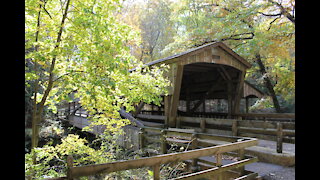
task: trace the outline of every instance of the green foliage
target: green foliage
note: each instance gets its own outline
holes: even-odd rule
[[[222,41],[232,48],[236,52],[254,65],[245,78],[255,80],[253,84],[257,84],[258,79],[267,75],[275,85],[274,89],[277,95],[289,102],[293,102],[294,97],[295,81],[294,65],[295,25],[284,14],[280,15],[282,11],[279,7],[270,1],[239,0],[235,1],[227,1],[219,0],[215,1],[207,0],[184,0],[172,4],[172,12],[171,20],[177,25],[177,35],[174,37],[175,41],[167,46],[164,50],[167,54],[174,54],[208,42]],[[263,62],[267,69],[267,74],[260,74],[259,68],[254,61],[257,52],[261,55]],[[274,1],[280,3],[290,14],[294,9],[294,1]]]
[[[134,105],[142,101],[149,103],[152,102],[159,104],[161,94],[165,94],[168,81],[162,77],[162,72],[157,68],[150,68],[146,67],[141,71],[135,71],[129,74],[130,69],[137,67],[141,69],[142,65],[130,53],[126,43],[135,37],[135,32],[127,25],[118,21],[113,15],[117,13],[120,9],[120,1],[116,0],[104,0],[70,1],[69,9],[66,9],[66,1],[46,1],[40,8],[39,1],[30,1],[26,2],[26,49],[31,49],[26,55],[26,59],[33,64],[38,64],[38,69],[26,72],[26,84],[38,84],[44,91],[34,92],[37,96],[37,103],[44,101],[46,106],[54,113],[57,111],[56,105],[63,100],[67,100],[68,94],[76,90],[76,94],[84,108],[88,110],[92,116],[92,121],[98,124],[102,124],[107,125],[109,131],[114,132],[122,126],[129,123],[121,120],[118,111],[122,106],[128,111],[133,110]],[[61,26],[62,16],[63,12],[68,12],[62,28]],[[61,42],[56,40],[61,34]],[[45,96],[45,91],[49,91],[48,96]],[[53,63],[55,59],[54,69],[51,69]],[[52,81],[53,87],[48,86]],[[62,33],[58,34],[61,27]],[[38,32],[38,38],[35,37]]]
[[[32,176],[36,178],[55,177],[66,176],[66,169],[67,165],[66,163],[66,159],[68,155],[73,155],[74,159],[74,166],[88,164],[108,162],[112,157],[111,153],[103,150],[103,148],[96,150],[88,146],[87,140],[81,138],[80,139],[78,135],[70,134],[68,136],[62,139],[62,143],[55,146],[46,145],[40,148],[35,148],[32,152],[25,155],[25,170],[26,176],[30,176],[32,172],[36,173]],[[32,157],[33,153],[37,153],[37,159],[36,159],[39,163],[34,165],[32,162]]]

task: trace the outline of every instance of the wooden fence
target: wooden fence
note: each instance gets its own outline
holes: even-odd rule
[[[161,143],[161,150],[163,154],[151,157],[147,157],[139,159],[100,164],[80,166],[74,167],[72,158],[70,155],[67,160],[68,164],[67,177],[63,177],[59,179],[72,179],[84,176],[89,176],[104,173],[109,173],[113,172],[146,167],[150,167],[153,171],[153,180],[160,180],[160,172],[161,166],[165,164],[191,160],[192,167],[198,166],[198,162],[203,162],[204,160],[197,159],[201,157],[214,156],[215,158],[215,162],[206,162],[213,166],[201,171],[194,171],[188,174],[173,179],[193,179],[204,178],[217,179],[221,180],[230,178],[230,174],[226,173],[232,171],[238,173],[233,173],[231,177],[234,179],[253,179],[257,178],[258,174],[253,172],[247,171],[244,169],[244,165],[258,161],[256,157],[248,156],[244,154],[244,148],[257,145],[258,141],[254,138],[240,138],[229,136],[222,136],[191,132],[180,132],[176,130],[175,130],[146,127],[141,129],[141,133],[139,134],[140,144],[141,148],[145,147],[145,142],[148,141],[149,133],[155,132],[160,134],[159,142]],[[192,143],[191,150],[175,153],[166,154],[169,137],[189,138],[189,143]],[[198,149],[196,147],[204,141],[209,141],[211,140],[222,140],[230,142],[226,144]],[[237,161],[227,164],[222,165],[222,156],[225,152],[239,157]]]
[[[179,111],[178,109],[178,114],[179,116],[198,117],[212,118],[227,119],[229,118],[234,119],[254,120],[264,120],[273,121],[294,122],[295,120],[295,114],[293,113],[241,113],[235,114],[230,117],[228,117],[228,113],[216,112],[194,112],[190,114],[185,113],[187,112]],[[140,111],[141,114],[150,115],[159,115],[164,116],[164,111],[159,111],[144,110]]]
[[[181,117],[177,117],[177,127],[192,129],[194,129],[198,132],[202,132],[227,135],[238,136],[253,137],[266,140],[277,141],[277,153],[282,153],[283,142],[288,143],[295,143],[295,122],[280,121],[266,120],[263,121],[259,120],[254,120],[222,119],[212,118],[190,117]],[[147,115],[139,114],[137,117],[144,120],[155,121],[164,123],[165,116]]]

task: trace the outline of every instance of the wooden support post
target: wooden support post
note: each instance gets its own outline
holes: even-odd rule
[[[176,121],[177,113],[179,102],[180,92],[182,80],[183,72],[183,65],[177,65],[177,67],[175,75],[176,75],[175,77],[172,97],[171,99],[171,103],[169,111],[169,124],[168,122],[169,127],[175,127],[176,125]]]
[[[277,153],[282,153],[283,145],[283,129],[282,124],[283,123],[279,122],[277,124]]]
[[[232,93],[231,95],[232,91],[232,84],[230,80],[227,85],[228,97],[228,114],[227,118],[231,118],[232,112]]]
[[[239,73],[238,82],[235,93],[234,101],[234,105],[232,109],[232,114],[238,114],[240,109],[240,101],[243,95],[244,78],[246,73],[245,71],[240,71]]]
[[[67,156],[67,178],[68,180],[72,180],[75,179],[71,176],[70,169],[71,168],[73,167],[73,162],[74,160],[72,155],[68,155],[70,156]]]
[[[145,140],[144,135],[144,129],[142,128],[140,128],[139,135],[139,149],[143,150],[141,149],[143,149],[145,145],[144,140]]]
[[[191,168],[192,172],[196,172],[199,171],[198,160],[197,158],[193,159],[192,160],[192,164]],[[196,134],[192,134],[191,138],[192,142],[191,146],[193,150],[197,148],[198,144],[197,136]]]
[[[161,143],[161,152],[162,154],[166,154],[167,152],[167,148],[166,135],[166,131],[162,130],[161,131],[160,137]]]
[[[164,114],[166,118],[165,121],[165,127],[168,127],[169,125],[169,112],[171,107],[170,104],[172,96],[173,95],[167,95],[169,96],[165,96],[164,99]]]
[[[215,155],[216,161],[216,165],[217,167],[221,167],[222,165],[222,154],[220,153]],[[219,173],[218,176],[218,180],[223,180],[223,172],[221,173]]]
[[[205,128],[206,122],[206,118],[205,120],[204,118],[200,120],[200,124],[201,132],[204,133],[206,132],[206,128],[205,130],[206,126]]]
[[[246,103],[245,108],[246,108],[245,111],[247,113],[249,113],[249,99],[247,96],[245,99],[245,105]]]
[[[239,149],[238,152],[239,160],[241,160],[245,159],[245,149],[243,148]],[[239,167],[240,175],[241,176],[245,174],[245,166],[241,166],[243,167]]]
[[[233,120],[232,125],[232,135],[234,136],[238,136],[238,121],[237,120]]]
[[[153,180],[160,180],[160,164],[156,164],[158,165],[154,165],[153,168]]]

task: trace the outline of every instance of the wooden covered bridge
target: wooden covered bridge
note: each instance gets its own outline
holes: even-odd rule
[[[161,154],[153,157],[135,160],[80,167],[69,167],[68,178],[92,175],[98,173],[145,167],[152,167],[154,179],[160,179],[160,166],[170,162],[182,161],[188,162],[193,172],[176,179],[196,179],[202,177],[222,179],[259,179],[257,173],[245,170],[244,165],[258,161],[258,159],[246,154],[255,149],[244,149],[259,144],[256,138],[277,141],[277,153],[282,153],[282,142],[295,143],[295,132],[294,115],[290,114],[248,114],[249,98],[260,98],[265,96],[262,92],[244,80],[247,69],[251,67],[249,63],[220,41],[191,49],[182,53],[148,63],[149,66],[156,66],[164,63],[170,66],[169,72],[165,74],[170,80],[173,86],[169,88],[169,95],[164,97],[160,107],[150,104],[140,103],[134,112],[119,111],[122,116],[136,122],[136,127],[132,126],[126,127],[131,137],[131,144],[142,150],[149,143],[159,143]],[[70,123],[78,128],[82,128],[90,124],[87,118],[88,114],[76,101],[68,104],[59,110],[68,118]],[[171,142],[186,147],[191,147],[192,151],[170,154],[166,146]],[[222,154],[227,154],[239,158],[234,162],[224,162]],[[98,134],[104,132],[104,127],[99,126],[94,128],[92,132]],[[275,162],[281,163],[286,156],[273,156]],[[245,100],[244,114],[240,110],[241,99]],[[270,161],[269,156],[262,155],[259,159],[266,162]],[[208,160],[208,157],[200,159],[205,156],[213,156],[213,160]],[[278,117],[283,120],[271,120]]]
[[[222,42],[215,42],[192,49],[176,55],[150,62],[146,65],[153,66],[164,64],[170,65],[169,71],[166,75],[170,80],[173,86],[169,88],[169,95],[164,97],[164,101],[161,107],[155,107],[151,105],[151,111],[157,110],[159,115],[164,115],[165,119],[165,125],[168,127],[178,127],[177,116],[194,116],[200,113],[202,117],[208,117],[213,114],[218,112],[214,111],[225,101],[227,112],[223,113],[229,118],[236,118],[240,111],[240,105],[241,99],[245,99],[246,105],[245,111],[248,112],[249,103],[248,98],[260,98],[264,96],[262,92],[244,80],[247,69],[251,67],[250,63],[237,54]],[[143,108],[144,103],[141,103],[137,108],[134,115],[138,115],[141,111],[149,109],[148,107]]]

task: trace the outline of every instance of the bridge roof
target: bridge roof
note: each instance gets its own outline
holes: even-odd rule
[[[188,55],[191,53],[207,47],[219,47],[226,51],[228,54],[232,56],[247,68],[250,68],[252,65],[239,55],[236,53],[226,45],[224,43],[220,42],[213,42],[194,48],[193,48],[183,52],[170,56],[147,63],[145,64],[149,66],[152,65],[164,63],[170,63],[169,61],[176,58]]]

